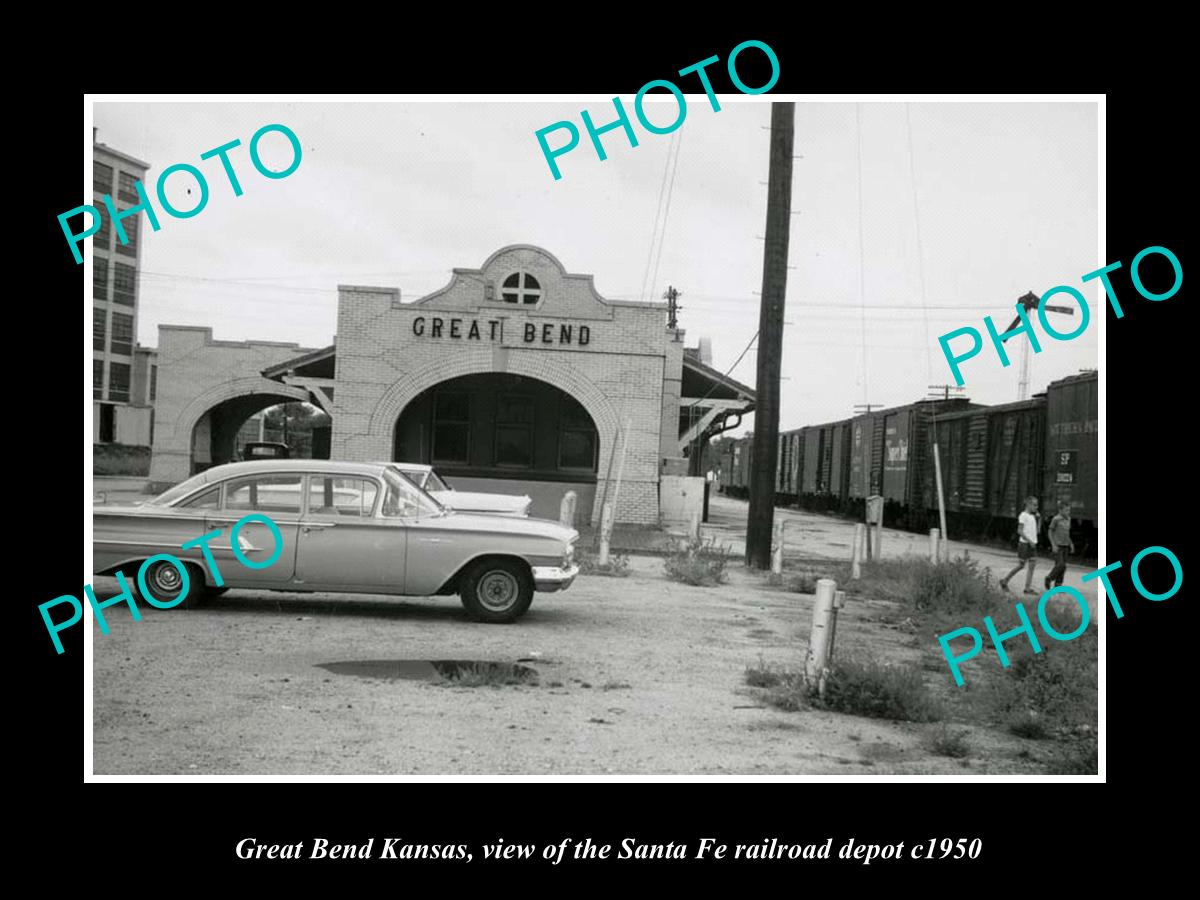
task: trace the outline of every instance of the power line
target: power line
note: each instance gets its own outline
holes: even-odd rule
[[[924,267],[924,259],[915,172],[915,158],[912,137],[910,103],[906,103],[905,107],[907,143],[910,167],[910,179],[916,235],[918,273],[921,298],[923,302],[922,309],[926,347],[926,359],[927,377],[932,380],[932,362],[929,350],[929,335],[927,307],[924,303],[926,299],[926,285]]]
[[[863,170],[862,145],[861,104],[856,102],[857,162],[858,207],[859,263],[859,290],[862,354],[862,374],[864,403],[869,396],[868,385],[868,361],[866,331],[865,285],[865,248],[863,202]]]
[[[668,145],[656,208],[646,266],[644,273],[641,290],[638,295],[638,299],[643,301],[647,300],[647,285],[654,256],[654,248],[657,237],[663,198],[667,183],[673,149],[678,135],[678,129]]]
[[[682,132],[677,130],[675,134],[677,137],[675,155],[672,165],[670,182],[668,187],[665,208],[663,216],[662,231],[659,243],[658,254],[654,268],[654,272],[651,282],[651,290],[656,282],[663,251],[669,218],[669,214],[681,146],[681,136]]]

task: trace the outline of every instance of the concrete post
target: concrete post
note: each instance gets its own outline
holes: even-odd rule
[[[816,597],[814,605],[808,654],[806,659],[805,670],[806,678],[810,683],[817,682],[828,665],[830,648],[831,626],[836,589],[836,582],[831,579],[819,579],[817,583]]]
[[[935,564],[939,562],[939,551],[940,533],[938,528],[934,528],[929,530],[929,545],[930,561]]]
[[[609,546],[613,524],[613,508],[611,503],[606,502],[602,508],[600,534],[600,544],[598,558],[598,565],[607,566],[609,559]]]
[[[694,513],[691,518],[689,526],[689,535],[691,539],[699,541],[701,533],[701,517],[700,513]]]
[[[576,512],[577,493],[572,490],[565,492],[560,504],[560,523],[565,526],[574,528]]]
[[[782,576],[783,560],[783,554],[786,522],[780,521],[775,523],[774,530],[771,563],[771,572],[778,576]]]
[[[866,539],[866,526],[862,523],[857,523],[855,527],[855,532],[853,542],[851,564],[851,580],[857,580],[861,578],[861,561],[862,549]]]
[[[828,648],[828,662],[832,664],[835,648],[837,622],[840,611],[845,606],[845,591],[837,590],[834,596],[834,602],[829,631]],[[822,679],[821,690],[823,694],[824,682]]]

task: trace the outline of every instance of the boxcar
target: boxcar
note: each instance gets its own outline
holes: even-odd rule
[[[1081,532],[1074,540],[1080,553],[1086,552],[1084,547],[1094,550],[1098,520],[1098,380],[1096,372],[1086,372],[1051,383],[1047,388],[1046,403],[1045,474],[1041,494],[1046,521],[1057,512],[1058,501],[1070,501],[1073,523]]]
[[[1026,496],[1040,496],[1042,481],[1041,449],[1044,438],[1045,398],[1037,397],[1030,400],[988,407],[977,407],[931,417],[926,426],[929,448],[922,462],[923,473],[921,495],[928,519],[933,521],[938,509],[932,448],[935,432],[938,441],[949,530],[952,536],[998,535],[1005,537],[1012,531]]]

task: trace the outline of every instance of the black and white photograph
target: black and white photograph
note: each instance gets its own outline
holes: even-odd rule
[[[378,98],[90,97],[91,194],[61,220],[64,258],[78,254],[93,317],[92,386],[88,400],[91,575],[88,590],[43,606],[47,645],[86,628],[89,779],[244,777],[854,779],[1099,776],[1103,505],[1102,359],[1105,295],[1102,96],[784,96],[726,79],[711,92],[691,75],[634,97]],[[1152,247],[1120,272],[1122,302],[1167,294],[1178,262],[1169,248]]]

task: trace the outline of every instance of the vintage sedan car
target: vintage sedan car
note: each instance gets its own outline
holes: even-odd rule
[[[137,506],[104,506],[94,510],[94,573],[124,573],[131,585],[142,562],[158,554],[172,554],[187,565],[190,587],[181,606],[191,606],[206,596],[231,588],[372,593],[418,596],[458,594],[471,617],[487,622],[511,622],[527,612],[535,591],[559,591],[571,586],[579,571],[572,558],[578,532],[550,520],[502,518],[449,510],[386,464],[290,459],[239,462],[213,467]],[[250,513],[265,514],[279,527],[284,551],[272,565],[256,569],[240,564],[230,543],[232,526]],[[250,520],[238,533],[239,548],[246,559],[263,563],[275,552],[275,540],[266,523]],[[158,560],[145,569],[147,587],[160,602],[179,597],[183,580],[169,560]],[[182,551],[181,545],[217,529],[222,535],[207,544],[225,584],[217,589],[200,546]]]
[[[520,516],[528,516],[532,501],[528,495],[515,495],[487,492],[459,491],[449,486],[430,465],[405,462],[386,463],[402,473],[444,506],[458,511]]]

